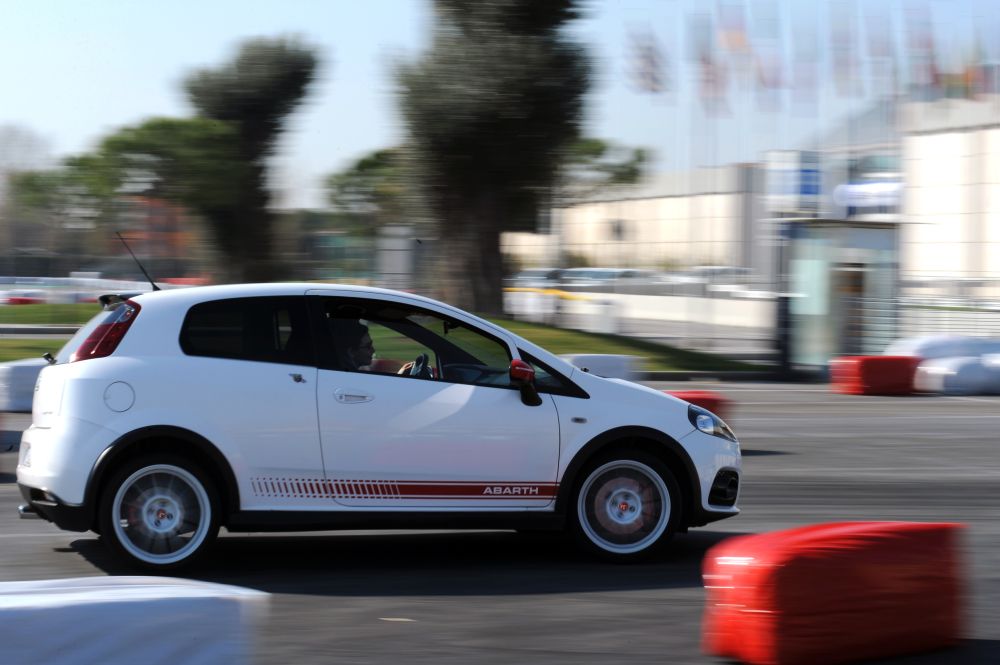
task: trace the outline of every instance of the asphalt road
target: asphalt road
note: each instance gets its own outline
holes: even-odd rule
[[[706,549],[735,533],[750,533],[824,521],[863,519],[876,520],[960,521],[967,524],[966,551],[969,587],[967,640],[957,649],[891,661],[897,664],[1000,663],[1000,397],[929,397],[889,398],[830,395],[824,385],[682,384],[655,387],[719,389],[736,404],[730,421],[743,441],[745,470],[741,516],[677,537],[671,555],[662,562],[633,566],[605,565],[585,559],[560,537],[507,532],[353,533],[310,535],[226,535],[192,577],[272,592],[270,617],[256,645],[258,663],[671,663],[714,662],[699,652],[702,593],[699,564]],[[62,533],[47,523],[16,519],[15,453],[0,453],[0,581],[117,574],[94,535]],[[4,415],[5,430],[28,426],[27,416]]]

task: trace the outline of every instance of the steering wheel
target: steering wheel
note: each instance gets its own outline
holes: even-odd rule
[[[409,375],[412,376],[425,379],[432,379],[434,378],[429,367],[429,356],[422,352],[415,360],[409,371]]]

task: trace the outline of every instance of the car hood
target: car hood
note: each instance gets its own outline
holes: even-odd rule
[[[615,411],[620,404],[621,415],[635,420],[640,413],[645,415],[636,424],[656,425],[660,427],[669,427],[671,431],[677,433],[691,431],[693,427],[688,419],[688,403],[661,391],[636,383],[620,379],[606,378],[578,370],[573,373],[571,378],[587,391],[596,402],[612,405]]]

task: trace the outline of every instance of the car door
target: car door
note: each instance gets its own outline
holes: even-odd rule
[[[540,406],[527,406],[509,382],[510,343],[456,315],[412,301],[387,297],[357,297],[310,291],[320,354],[317,405],[328,492],[343,505],[369,508],[500,509],[543,508],[551,504],[555,496],[559,449],[558,417],[552,398],[545,394]],[[376,356],[366,351],[353,360],[368,363],[360,367],[351,364],[350,340],[336,334],[346,321],[365,326]],[[424,366],[411,364],[426,355]]]
[[[181,329],[180,344],[184,355],[175,361],[169,374],[177,383],[165,391],[186,406],[175,411],[199,420],[190,423],[190,429],[201,433],[223,449],[234,467],[243,509],[328,509],[330,501],[307,489],[321,485],[323,469],[316,417],[316,367],[311,336],[312,330],[304,296],[232,298],[208,301],[193,306],[188,312]]]

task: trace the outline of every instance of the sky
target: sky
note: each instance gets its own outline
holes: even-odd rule
[[[305,104],[293,115],[276,160],[275,197],[281,207],[322,207],[322,176],[345,167],[368,152],[402,142],[405,133],[397,114],[392,74],[394,62],[416,58],[429,44],[432,15],[430,0],[181,0],[155,3],[120,0],[0,0],[0,124],[24,127],[43,137],[53,159],[85,151],[109,132],[152,116],[183,116],[192,114],[180,86],[186,74],[197,68],[217,65],[232,57],[240,40],[258,36],[296,35],[318,49],[323,66]],[[570,31],[589,48],[595,67],[595,82],[589,94],[585,122],[586,134],[654,150],[653,171],[684,169],[690,165],[749,160],[766,148],[792,147],[871,101],[867,98],[845,99],[834,94],[829,62],[821,61],[820,92],[814,113],[760,112],[749,89],[733,83],[728,115],[707,115],[695,95],[695,70],[688,64],[686,29],[691,13],[719,7],[708,0],[593,0]],[[954,59],[979,26],[985,26],[1000,46],[1000,3],[996,0],[928,0],[942,57]],[[650,95],[635,90],[630,74],[630,36],[636,29],[650,31],[662,45],[677,86],[671,94]],[[821,40],[828,40],[830,3],[846,4],[852,0],[773,0],[790,51],[792,25],[802,21],[816,25]],[[902,43],[901,16],[912,0],[861,0],[855,3],[862,18],[874,5],[889,6],[896,43]],[[768,0],[751,1],[751,26]]]

